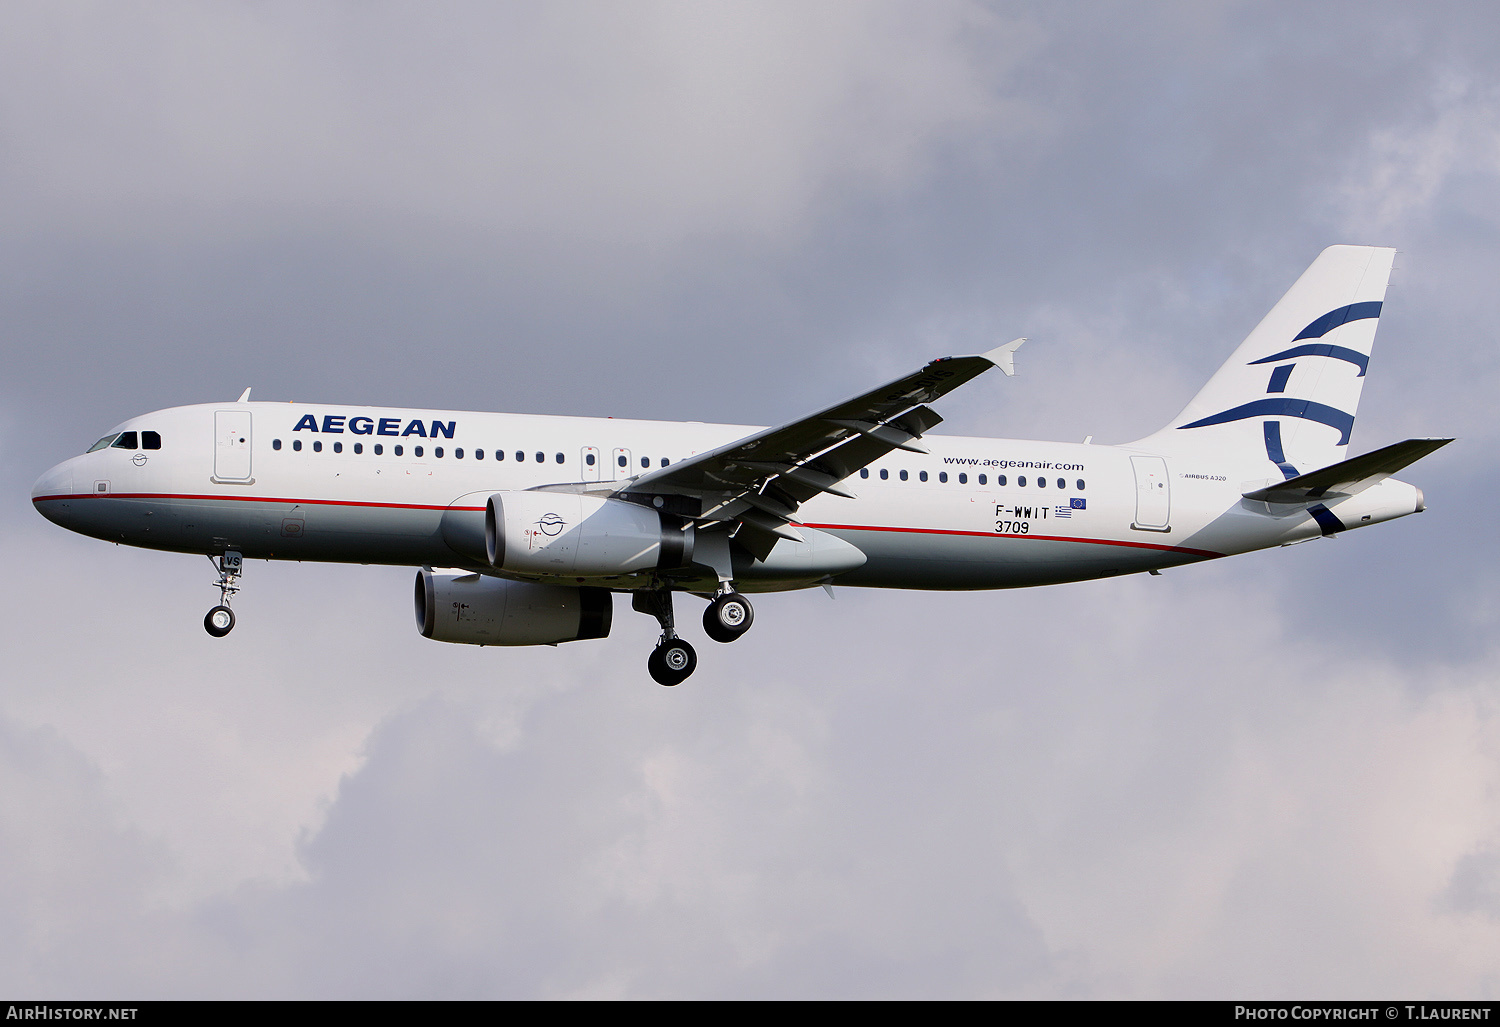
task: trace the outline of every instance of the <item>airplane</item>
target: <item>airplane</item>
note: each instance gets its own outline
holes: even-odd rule
[[[203,621],[210,636],[225,637],[236,624],[231,605],[248,558],[414,566],[417,629],[430,640],[486,646],[549,645],[608,636],[616,593],[661,625],[647,670],[661,685],[678,685],[696,669],[697,653],[676,631],[673,599],[684,592],[705,600],[703,630],[714,642],[733,642],[753,625],[752,594],[825,586],[960,590],[1015,588],[1149,572],[1328,536],[1425,510],[1422,491],[1391,476],[1453,439],[1416,437],[1349,459],[1347,451],[1395,250],[1343,244],[1325,249],[1176,418],[1146,438],[1120,446],[929,435],[942,419],[929,405],[994,366],[1011,376],[1020,338],[981,355],[949,357],[801,419],[771,428],[718,424],[249,401],[249,388],[236,401],[175,407],[132,418],[38,479],[31,496],[41,515],[66,528],[101,540],[216,559],[220,600]]]

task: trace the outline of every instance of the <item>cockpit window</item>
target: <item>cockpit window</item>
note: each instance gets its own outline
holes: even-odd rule
[[[141,448],[144,450],[161,450],[161,438],[158,432],[151,431],[141,431]]]
[[[119,433],[113,433],[104,437],[99,440],[86,451],[89,453],[95,452],[107,448],[119,437]]]
[[[134,450],[138,448],[138,433],[134,431],[121,432],[111,448],[118,448],[130,450]]]

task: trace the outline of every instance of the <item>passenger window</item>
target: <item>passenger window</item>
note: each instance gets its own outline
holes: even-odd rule
[[[627,459],[623,454],[617,458],[617,463],[619,467],[623,468],[627,467]]]
[[[535,454],[535,458],[537,463],[545,463],[545,457],[543,453],[539,451]]]
[[[340,441],[335,441],[333,444],[333,451],[336,453],[342,453],[343,449],[342,442]]]
[[[423,457],[424,453],[424,447],[420,446],[414,446],[414,455],[417,459]]]
[[[363,453],[363,448],[362,443],[353,443],[353,452],[358,455]]]
[[[650,457],[641,457],[641,466],[644,468],[650,468]]]
[[[900,480],[905,481],[909,480],[909,476],[907,470],[903,469],[899,472]]]
[[[314,441],[313,446],[313,452],[322,452],[322,445],[321,441]]]
[[[558,452],[555,456],[555,462],[560,465],[565,462],[564,454]]]
[[[868,479],[869,475],[869,468],[860,468],[860,477],[864,479]]]
[[[591,467],[595,465],[596,461],[594,453],[590,453],[585,455],[585,461],[586,465]]]
[[[141,433],[142,445],[141,449],[148,450],[161,450],[161,438],[158,432],[150,431],[144,431]]]
[[[273,450],[280,451],[282,447],[282,441],[279,439],[274,439],[272,444]]]
[[[136,431],[127,431],[121,433],[113,443],[111,448],[118,448],[132,450],[139,448],[138,444]]]
[[[434,452],[435,458],[442,458],[444,455],[444,447],[435,447]]]
[[[660,458],[660,467],[668,467],[670,462],[668,458]]]
[[[393,455],[399,457],[404,455],[404,447],[400,443],[393,446]]]
[[[301,451],[303,445],[301,439],[296,439],[298,440],[293,440],[293,450],[297,452]]]
[[[924,471],[919,471],[919,480],[923,482],[928,481],[928,472]]]
[[[474,452],[474,459],[479,460],[484,460],[484,450],[480,449],[476,449]]]
[[[1039,476],[1037,480],[1037,488],[1047,488],[1047,478]]]
[[[455,448],[454,453],[454,459],[462,459],[464,452],[462,448]]]
[[[110,447],[117,437],[118,439],[118,434],[112,434],[104,437],[99,440],[85,452],[91,453]]]
[[[939,483],[945,483],[948,481],[948,477],[947,472],[939,472]]]
[[[376,443],[373,448],[374,455],[383,455],[383,445],[379,443]]]
[[[983,485],[987,485],[987,476],[984,474],[980,474],[978,477],[978,484]]]
[[[958,476],[958,482],[961,484],[967,484],[968,479],[967,474],[961,472]]]
[[[1076,482],[1076,486],[1079,491],[1083,491],[1085,488],[1085,481],[1079,478]]]
[[[889,471],[886,469],[880,469],[879,476],[881,480],[888,480],[889,475]]]
[[[505,454],[503,450],[495,450],[495,460],[500,461],[504,461],[505,457]]]
[[[516,451],[515,456],[515,460],[518,462],[524,462],[525,456],[524,452],[520,451]]]

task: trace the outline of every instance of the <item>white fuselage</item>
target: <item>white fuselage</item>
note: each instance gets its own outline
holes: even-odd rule
[[[246,557],[468,568],[496,574],[473,550],[455,549],[443,518],[482,516],[490,494],[567,485],[604,494],[639,474],[750,435],[753,426],[241,401],[173,408],[133,418],[115,430],[137,433],[137,445],[100,449],[65,461],[40,478],[32,494],[35,505],[46,517],[83,534],[142,547],[209,554],[237,551]],[[1246,486],[1280,478],[1272,464],[1187,449],[1166,453],[1124,447],[926,435],[926,456],[896,450],[843,482],[854,499],[823,495],[801,505],[795,526],[835,536],[865,554],[863,565],[818,579],[741,560],[736,575],[744,591],[770,591],[824,582],[894,588],[970,589],[1017,587],[1140,572],[1299,541],[1323,532],[1305,507],[1279,508],[1242,499]],[[1354,527],[1417,511],[1422,499],[1414,487],[1390,479],[1334,506],[1343,527]],[[626,591],[650,584],[629,575],[591,583]],[[138,445],[148,431],[161,437],[157,450]]]

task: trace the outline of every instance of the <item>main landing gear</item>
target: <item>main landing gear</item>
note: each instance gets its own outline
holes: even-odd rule
[[[665,686],[674,686],[682,682],[695,671],[697,663],[696,652],[690,644],[680,638],[662,639],[647,660],[648,670],[654,680]]]
[[[647,661],[648,670],[654,680],[665,686],[675,686],[691,675],[696,668],[697,660],[696,652],[690,644],[676,636],[671,590],[664,588],[633,593],[633,606],[637,611],[651,614],[656,617],[662,628],[661,638]]]
[[[662,628],[661,638],[648,660],[648,670],[654,680],[665,686],[675,686],[688,678],[697,667],[697,655],[692,646],[676,635],[671,591],[665,587],[633,593],[633,606],[637,611],[655,616]],[[706,608],[703,619],[705,631],[714,641],[731,642],[741,636],[753,624],[753,609],[746,597],[734,592],[726,582]]]
[[[233,594],[239,590],[238,580],[242,572],[242,556],[239,552],[227,551],[216,561],[220,576],[216,583],[221,592],[221,603],[210,610],[204,618],[204,629],[212,636],[217,638],[227,636],[235,625],[235,616],[229,605]]]
[[[712,640],[722,643],[735,641],[750,628],[753,622],[753,608],[746,597],[725,588],[710,601],[704,612],[703,621],[704,630]]]

